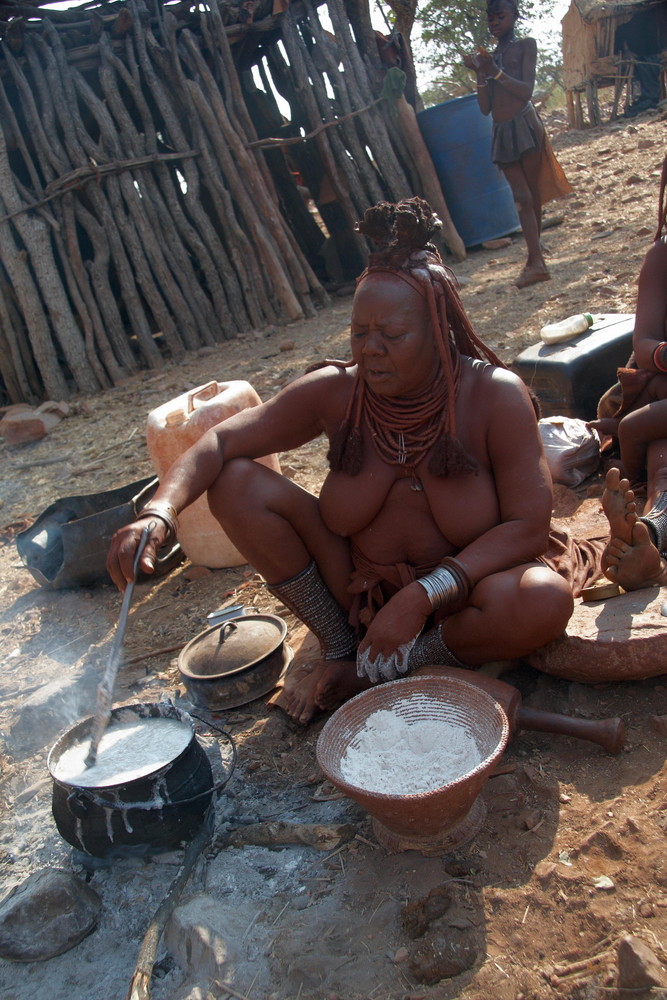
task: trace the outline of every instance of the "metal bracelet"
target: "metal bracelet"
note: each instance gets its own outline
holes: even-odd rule
[[[440,566],[429,574],[419,578],[417,582],[424,588],[434,611],[446,604],[452,603],[464,596],[463,588],[460,581],[450,570],[445,567]]]
[[[139,517],[158,517],[167,527],[173,538],[177,537],[178,521],[175,507],[166,501],[156,501],[150,503],[140,511]]]
[[[660,373],[667,373],[667,342],[660,342],[654,350],[652,358],[654,366]]]

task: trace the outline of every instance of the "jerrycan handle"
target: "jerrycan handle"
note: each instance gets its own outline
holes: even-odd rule
[[[187,394],[187,412],[190,413],[195,409],[194,401],[199,398],[204,400],[209,399],[218,394],[219,388],[219,384],[215,379],[208,383],[192,391]]]

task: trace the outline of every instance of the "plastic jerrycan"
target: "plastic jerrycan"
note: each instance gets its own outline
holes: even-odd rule
[[[189,391],[151,411],[147,419],[146,438],[150,457],[157,475],[161,479],[176,459],[213,426],[236,413],[260,403],[260,398],[250,383],[240,380],[220,382],[214,380]],[[231,542],[209,510],[207,498],[205,494],[180,513],[178,539],[186,555],[193,564],[214,568],[232,567],[244,564],[247,560]],[[277,456],[269,455],[256,460],[274,471],[281,472]]]

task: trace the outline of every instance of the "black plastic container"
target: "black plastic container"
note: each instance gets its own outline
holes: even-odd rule
[[[61,836],[71,845],[85,854],[100,858],[146,855],[175,849],[197,834],[204,821],[215,787],[210,763],[202,746],[198,743],[192,718],[169,702],[152,704],[136,704],[112,710],[111,721],[126,722],[133,715],[140,719],[153,718],[176,719],[190,729],[190,739],[186,747],[176,758],[153,772],[121,784],[98,787],[83,787],[55,778],[58,762],[65,751],[90,736],[94,719],[86,719],[61,736],[49,753],[48,764],[53,780],[52,813]]]
[[[633,314],[594,314],[594,324],[589,330],[567,341],[550,345],[541,342],[526,349],[513,361],[512,369],[537,396],[541,404],[542,416],[568,416],[587,420],[596,419],[598,401],[605,391],[617,381],[617,368],[626,366],[631,354],[635,318]]]
[[[16,544],[19,555],[34,578],[43,588],[51,590],[72,587],[82,587],[112,582],[106,570],[106,558],[113,534],[122,527],[135,520],[156,491],[159,484],[157,477],[149,477],[106,492],[61,498],[46,508],[29,528],[17,535]],[[179,544],[175,542],[164,547],[159,554],[153,578],[163,575],[182,562],[185,556]]]

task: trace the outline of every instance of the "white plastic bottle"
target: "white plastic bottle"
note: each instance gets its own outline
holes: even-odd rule
[[[567,340],[589,329],[593,325],[594,321],[592,314],[576,314],[558,322],[545,325],[540,332],[541,340],[546,344],[552,344]]]
[[[174,461],[209,429],[227,417],[260,403],[260,397],[248,382],[240,380],[220,382],[214,380],[163,404],[148,414],[146,431],[149,454],[158,477],[162,478]],[[234,546],[210,511],[204,494],[180,513],[178,539],[186,555],[192,563],[212,568],[232,567],[244,564],[247,560]],[[280,467],[276,454],[256,460],[279,473]]]

